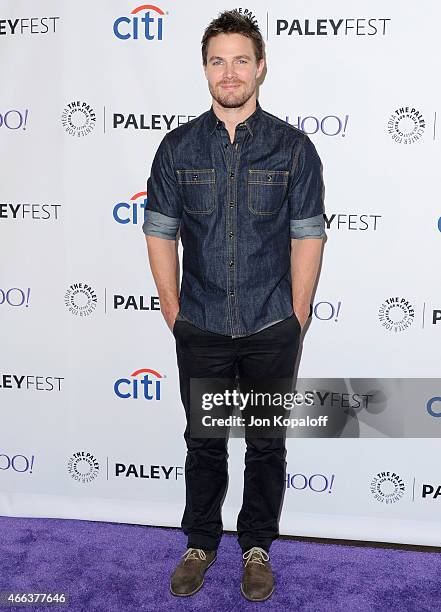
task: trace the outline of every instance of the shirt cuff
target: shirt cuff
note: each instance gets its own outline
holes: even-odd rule
[[[315,238],[323,238],[326,236],[325,229],[325,224],[323,214],[320,214],[309,218],[294,220],[290,219],[290,235],[292,239]]]
[[[170,240],[175,240],[180,224],[180,219],[166,216],[156,211],[145,209],[145,219],[142,228],[145,235],[154,236]]]

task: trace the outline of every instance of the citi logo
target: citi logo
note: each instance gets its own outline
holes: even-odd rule
[[[153,369],[144,368],[133,372],[129,378],[118,378],[114,384],[114,391],[117,396],[122,399],[135,399],[154,400],[159,401],[161,398],[161,380],[165,377]]]
[[[121,40],[125,40],[132,39],[137,40],[141,38],[148,40],[163,40],[163,16],[166,12],[154,5],[147,4],[141,5],[131,11],[130,17],[124,16],[118,17],[113,24],[113,30],[116,37]]]
[[[120,224],[137,224],[140,217],[144,221],[144,213],[147,203],[147,191],[142,191],[133,195],[128,202],[120,202],[114,205],[113,210],[113,217],[116,222]]]

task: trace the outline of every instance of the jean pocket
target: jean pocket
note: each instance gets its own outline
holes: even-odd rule
[[[176,170],[178,183],[181,189],[183,200],[183,207],[187,212],[195,214],[210,214],[216,209],[215,176],[215,171],[213,167],[212,169],[188,169]]]
[[[282,206],[284,201],[288,185],[289,171],[271,170],[259,170],[249,169],[248,174],[248,207],[251,212],[256,215],[272,215],[278,213]]]

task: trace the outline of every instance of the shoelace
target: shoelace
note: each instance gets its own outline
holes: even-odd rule
[[[206,553],[201,549],[192,548],[188,548],[186,552],[182,555],[184,558],[184,562],[190,559],[193,559],[206,560]]]
[[[257,563],[263,565],[264,565],[264,561],[269,561],[269,554],[263,549],[259,547],[253,547],[247,551],[243,555],[243,559],[246,560],[245,568],[249,562]]]

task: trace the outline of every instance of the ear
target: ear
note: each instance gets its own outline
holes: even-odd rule
[[[259,78],[261,75],[265,66],[265,60],[263,57],[258,63],[256,78]]]

